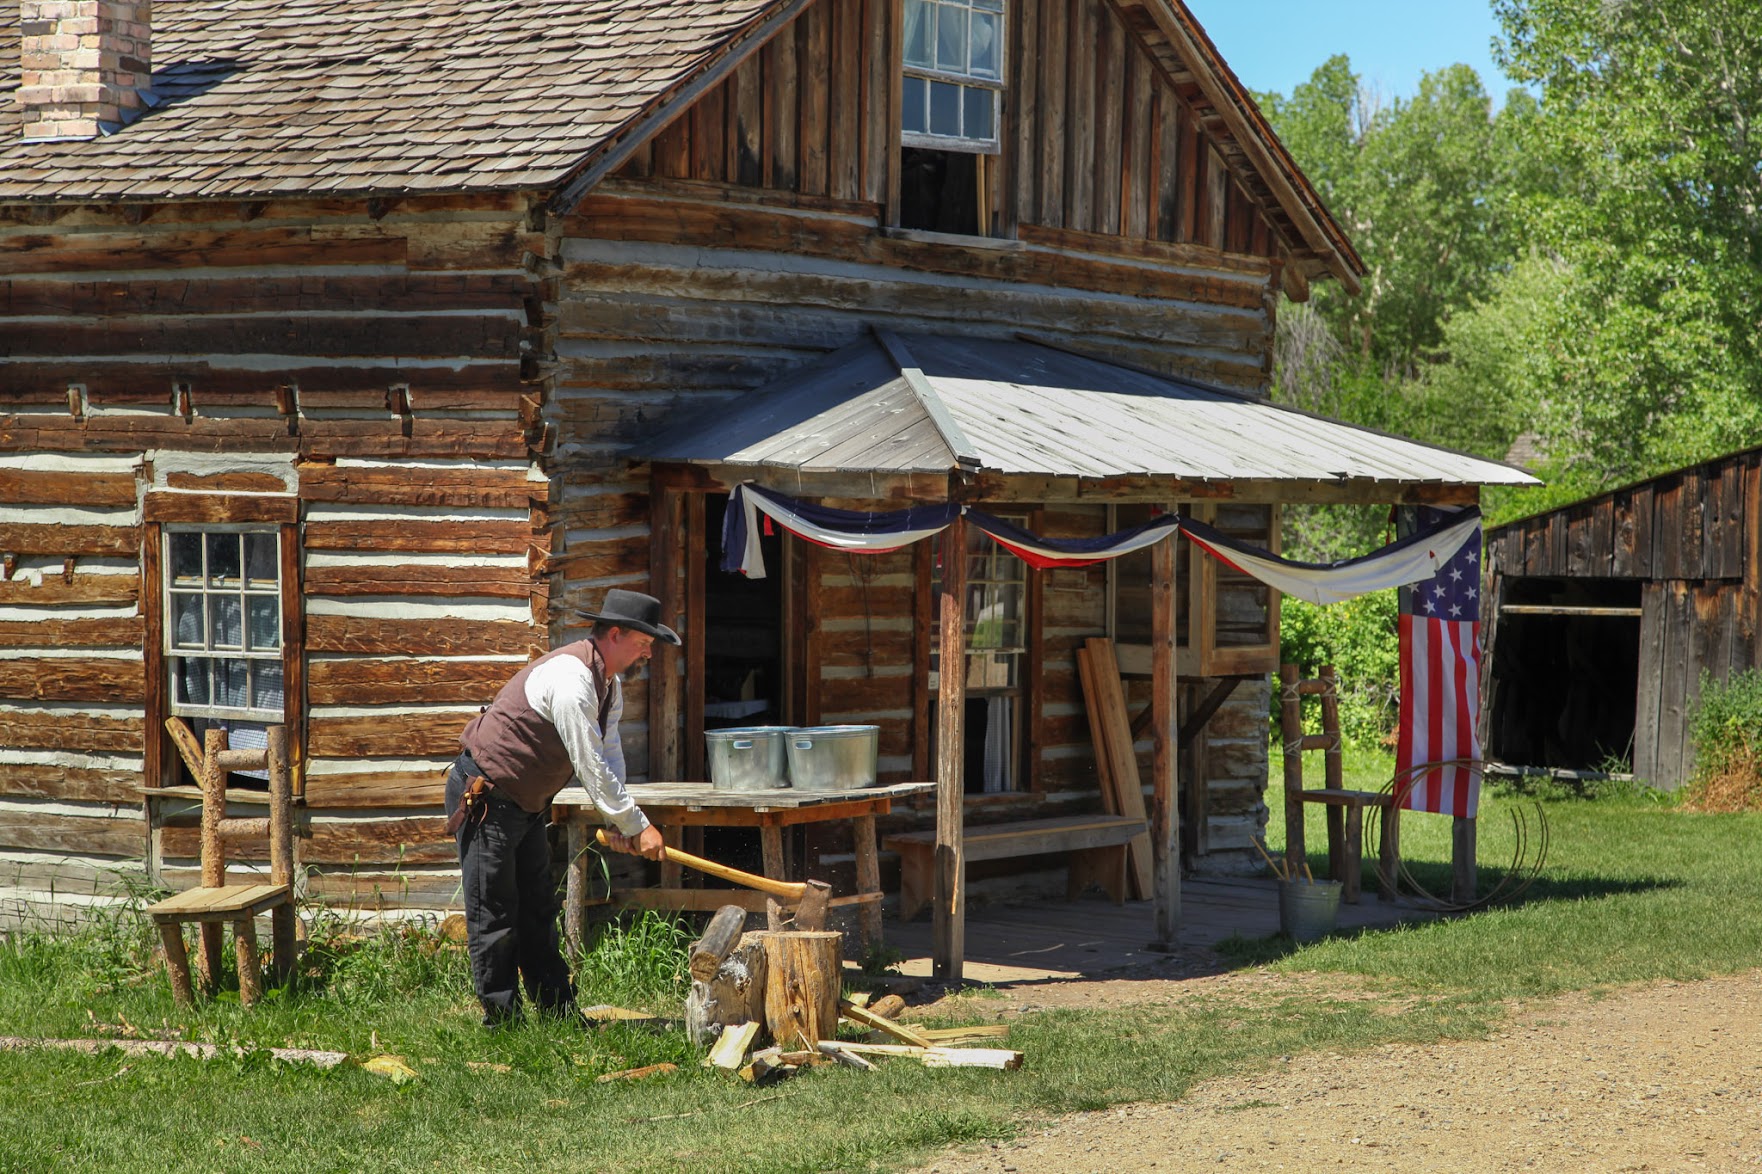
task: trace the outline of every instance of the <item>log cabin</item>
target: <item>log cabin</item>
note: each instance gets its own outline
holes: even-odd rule
[[[1100,795],[1074,651],[1090,635],[1119,640],[1135,705],[1155,703],[1137,746],[1162,843],[1190,870],[1246,871],[1266,818],[1268,675],[1277,666],[1277,597],[1263,586],[1183,551],[1080,570],[1032,571],[974,534],[959,540],[968,595],[964,690],[942,688],[936,631],[948,558],[929,544],[859,560],[772,536],[773,575],[753,582],[719,570],[715,536],[731,489],[744,480],[847,509],[967,500],[1050,536],[1098,535],[1174,509],[1275,549],[1282,502],[1468,502],[1513,470],[1273,407],[1268,392],[1277,305],[1330,278],[1355,291],[1364,269],[1347,238],[1181,0],[438,0],[344,5],[336,0],[0,0],[0,896],[17,912],[111,900],[118,874],[177,889],[193,879],[197,833],[164,718],[226,726],[237,741],[286,724],[302,816],[297,852],[309,895],[332,901],[433,909],[454,900],[458,874],[440,816],[441,776],[463,724],[524,659],[582,629],[574,613],[617,585],[659,594],[688,647],[629,686],[623,734],[633,781],[704,777],[703,729],[731,721],[879,723],[882,781],[938,778],[938,803],[896,816],[900,828],[1095,810]],[[849,858],[831,841],[801,846],[825,867]],[[770,434],[780,402],[806,413]]]
[[[1626,771],[1657,787],[1673,790],[1693,777],[1694,747],[1689,733],[1703,676],[1720,681],[1762,663],[1762,555],[1757,538],[1762,519],[1762,449],[1750,448],[1488,529],[1488,658],[1484,744],[1488,758],[1504,768],[1579,775]]]

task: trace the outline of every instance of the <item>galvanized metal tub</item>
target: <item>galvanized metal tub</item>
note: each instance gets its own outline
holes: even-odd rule
[[[1296,879],[1279,883],[1280,930],[1298,942],[1315,941],[1331,933],[1335,928],[1342,890],[1341,882],[1333,880],[1310,881]]]
[[[794,727],[780,726],[758,726],[706,731],[707,761],[712,790],[738,792],[763,790],[788,786],[785,739]]]
[[[879,725],[840,725],[795,728],[786,737],[789,774],[792,786],[807,791],[839,791],[870,787],[876,784]]]

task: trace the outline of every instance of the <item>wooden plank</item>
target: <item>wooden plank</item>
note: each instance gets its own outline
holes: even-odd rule
[[[74,525],[63,524],[0,523],[0,552],[25,555],[32,554],[69,556],[133,556],[139,551],[141,530],[134,526]],[[63,505],[81,500],[76,496],[64,500]]]
[[[524,322],[498,310],[475,315],[468,309],[441,315],[385,314],[366,308],[347,315],[231,315],[224,313],[87,320],[71,319],[0,321],[0,352],[22,357],[67,354],[98,356],[152,356],[269,354],[302,357],[356,358],[375,355],[459,356],[484,359],[518,359]]]
[[[42,799],[135,805],[143,776],[137,771],[24,763],[0,763],[0,795]]]
[[[1633,770],[1636,776],[1660,786],[1660,723],[1662,715],[1662,695],[1666,585],[1655,580],[1641,583],[1642,616],[1637,677]]]
[[[650,559],[651,591],[661,602],[661,621],[679,631],[682,627],[689,633],[691,626],[683,617],[682,562],[680,540],[682,525],[681,494],[655,482],[648,497],[652,505]],[[679,656],[665,654],[650,661],[651,686],[649,692],[649,773],[652,778],[681,778],[682,703],[684,687]]]
[[[10,809],[0,806],[0,848],[78,856],[143,857],[147,844],[147,829],[137,810],[123,815],[95,814],[91,816],[51,813],[32,808]]]
[[[1014,238],[1020,225],[1035,218],[1038,181],[1037,154],[1040,5],[1033,0],[1022,0],[1005,8],[1005,34],[1009,55],[1006,78],[1009,86],[1003,101],[1002,142],[1006,145],[1001,162],[1004,170],[999,183],[1005,199],[1001,228],[1004,238]]]
[[[476,713],[446,712],[417,712],[367,716],[335,717],[311,717],[308,722],[307,750],[312,757],[450,757],[458,753],[460,733]]]
[[[446,771],[438,771],[317,774],[308,771],[305,782],[305,804],[311,808],[358,808],[434,807],[443,803]]]
[[[691,108],[691,167],[690,178],[707,181],[724,181],[728,178],[726,173],[727,111],[727,85],[723,84],[708,88]]]
[[[756,54],[747,58],[737,67],[727,84],[730,95],[726,174],[730,182],[756,187],[764,183],[764,161],[762,75],[762,57]]]
[[[84,508],[131,507],[136,504],[137,482],[133,472],[101,472],[0,468],[0,502],[12,504],[80,505]]]
[[[697,553],[706,550],[707,534],[704,496],[700,494],[688,494],[683,499],[683,526],[687,556],[685,562],[685,664],[684,765],[687,778],[696,780],[708,778],[705,762],[704,725],[706,634],[705,614],[706,570],[705,559]]]
[[[140,660],[111,658],[78,659],[59,657],[0,658],[0,698],[9,701],[80,701],[125,703],[142,701],[144,697],[143,666]]]
[[[1093,0],[1073,0],[1070,26],[1072,51],[1068,53],[1066,85],[1065,200],[1064,226],[1094,232],[1093,207],[1096,175],[1093,143],[1096,136],[1096,76],[1097,12]]]
[[[827,74],[828,132],[828,194],[834,198],[855,200],[861,193],[861,157],[860,104],[862,100],[864,29],[861,0],[821,0],[819,7],[827,9],[830,26],[828,38],[830,62]]]
[[[1085,645],[1089,667],[1089,680],[1093,682],[1095,693],[1095,715],[1100,723],[1096,730],[1098,744],[1104,743],[1114,788],[1113,799],[1118,814],[1136,820],[1147,820],[1136,752],[1129,732],[1125,696],[1116,666],[1112,640],[1105,638],[1089,638]],[[1147,833],[1133,839],[1127,846],[1134,892],[1138,899],[1148,899],[1155,894],[1156,864],[1153,842]]]
[[[301,464],[299,471],[300,499],[306,501],[393,505],[527,508],[531,503],[548,501],[549,487],[545,480],[531,481],[523,469],[453,469],[378,467],[340,467],[322,464]]]
[[[767,186],[787,190],[795,188],[799,168],[798,153],[799,108],[800,98],[797,74],[797,37],[793,26],[768,42],[764,49],[766,80],[766,143],[769,160]]]
[[[304,546],[307,551],[326,551],[505,554],[525,554],[535,541],[525,522],[458,521],[434,522],[415,520],[351,520],[307,522],[304,528]]]
[[[195,387],[199,405],[254,406],[273,404],[276,390],[290,383],[299,388],[302,407],[383,408],[385,388],[392,382],[409,382],[425,409],[496,410],[512,404],[524,391],[517,362],[480,360],[451,366],[410,367],[393,356],[340,361],[326,366],[310,366],[293,359],[271,371],[248,365],[239,357],[214,353],[153,361],[116,358],[84,365],[80,372],[92,405],[168,408],[170,379],[181,379]],[[66,367],[57,361],[12,360],[7,373],[14,386],[49,400],[51,391],[57,392],[61,412],[65,414]],[[199,415],[191,420],[161,415],[159,435],[201,439],[212,436],[212,423]],[[295,447],[282,420],[258,419],[262,434],[282,436],[285,448]],[[15,395],[8,403],[23,406]]]
[[[1157,147],[1160,139],[1155,132],[1154,82],[1151,63],[1128,33],[1123,41],[1126,56],[1125,119],[1123,138],[1125,146],[1121,174],[1120,232],[1128,238],[1141,239],[1149,237],[1152,229],[1158,173]]]
[[[892,115],[899,102],[895,82],[899,72],[890,69],[893,6],[890,0],[862,0],[862,21],[857,49],[864,89],[860,98],[861,168],[858,194],[861,199],[883,205],[888,199],[888,175],[899,138],[891,130]]]
[[[143,518],[150,523],[205,524],[225,523],[291,523],[299,520],[299,500],[292,495],[217,494],[176,492],[149,492],[143,499]]]
[[[931,777],[931,732],[938,717],[929,683],[931,663],[931,635],[936,614],[932,591],[935,543],[926,540],[913,546],[913,578],[915,593],[911,613],[913,624],[912,657],[912,773],[914,778]]]
[[[1689,585],[1680,579],[1663,583],[1664,595],[1663,629],[1660,635],[1660,667],[1662,671],[1659,693],[1657,777],[1650,781],[1666,789],[1676,789],[1684,780],[1683,767],[1688,755],[1687,723],[1693,687],[1702,665],[1693,662],[1694,616]]]
[[[365,265],[396,264],[405,261],[406,242],[399,237],[361,226],[303,226],[265,229],[98,232],[74,234],[24,234],[7,236],[7,268],[10,275],[177,269],[256,268],[283,265]]]
[[[1111,235],[1120,232],[1124,166],[1126,108],[1129,83],[1125,32],[1113,10],[1105,5],[1095,5],[1094,104],[1095,116],[1092,215],[1094,232]]]
[[[313,614],[306,617],[305,649],[312,653],[347,653],[422,656],[536,655],[547,648],[547,635],[542,629],[517,621],[475,621],[445,618],[409,619]]]
[[[304,311],[383,311],[407,313],[464,309],[518,309],[530,285],[520,273],[459,274],[442,272],[330,273],[318,280],[307,274],[279,275],[259,271],[240,275],[194,275],[187,272],[135,273],[126,281],[73,281],[20,278],[0,281],[0,314],[17,317],[123,318],[147,315],[294,314]]]
[[[829,92],[835,84],[831,74],[830,22],[827,3],[816,3],[805,9],[795,23],[798,34],[798,98],[800,103],[798,188],[809,195],[828,195],[830,188],[828,145],[829,121]]]
[[[1210,153],[1198,124],[1191,112],[1182,105],[1177,107],[1179,119],[1179,160],[1177,170],[1180,180],[1178,229],[1175,239],[1185,242],[1202,240],[1200,225],[1206,178],[1204,173],[1209,165]]]
[[[137,648],[142,646],[145,632],[143,617],[138,616],[90,619],[72,619],[50,618],[0,621],[0,648]]]
[[[451,567],[423,564],[310,566],[305,571],[306,593],[315,596],[439,596],[453,598],[526,598],[533,588],[533,575],[523,566],[469,566]]]
[[[452,838],[444,834],[445,816],[437,815],[399,815],[376,819],[327,820],[313,817],[300,841],[300,859],[303,865],[344,869],[367,865],[456,865],[458,852]],[[198,848],[199,828],[168,827],[161,829],[162,851],[167,858],[194,859]],[[267,862],[270,850],[266,841],[242,841],[232,846],[230,854],[240,861]]]
[[[63,575],[45,572],[39,586],[33,586],[27,578],[0,582],[0,605],[133,605],[137,603],[140,584],[136,575],[76,573],[69,581]]]
[[[943,549],[956,555],[944,560],[939,612],[940,636],[938,693],[936,843],[934,860],[933,969],[937,978],[957,985],[963,979],[965,942],[964,791],[963,767],[964,761],[966,539],[965,522],[958,516],[942,534]]]
[[[308,664],[307,699],[313,705],[369,705],[393,698],[404,704],[488,704],[521,665],[498,661],[382,659],[372,658],[339,660],[313,657]]]
[[[1038,182],[1039,194],[1037,224],[1060,228],[1067,224],[1065,212],[1067,131],[1066,122],[1067,97],[1069,89],[1067,52],[1071,43],[1071,12],[1081,0],[1038,0],[1041,29],[1041,54],[1036,85],[1039,102],[1038,144]],[[1037,0],[1022,0],[1027,5]]]

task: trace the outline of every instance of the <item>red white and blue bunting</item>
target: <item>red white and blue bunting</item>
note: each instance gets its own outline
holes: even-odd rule
[[[1341,602],[1369,592],[1431,579],[1477,534],[1481,516],[1476,508],[1458,511],[1369,555],[1327,564],[1298,562],[1239,541],[1192,519],[1167,514],[1133,527],[1095,538],[1046,538],[975,508],[947,502],[873,514],[820,506],[747,483],[733,490],[723,526],[723,569],[759,579],[766,575],[760,544],[761,514],[799,537],[823,546],[855,553],[877,554],[893,551],[939,533],[960,516],[1031,565],[1041,569],[1091,565],[1140,550],[1179,532],[1215,558],[1287,595],[1318,604]]]

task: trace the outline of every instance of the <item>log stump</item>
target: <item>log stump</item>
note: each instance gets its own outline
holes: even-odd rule
[[[749,1022],[764,1022],[766,966],[763,943],[749,933],[728,953],[709,981],[694,980],[685,1004],[685,1017],[688,1036],[696,1046],[707,1048],[715,1042],[724,1027]]]
[[[765,968],[764,991],[764,1025],[771,1039],[781,1047],[814,1050],[819,1040],[835,1038],[842,981],[841,934],[836,932],[769,931],[747,935],[747,940],[756,939],[762,944]]]

